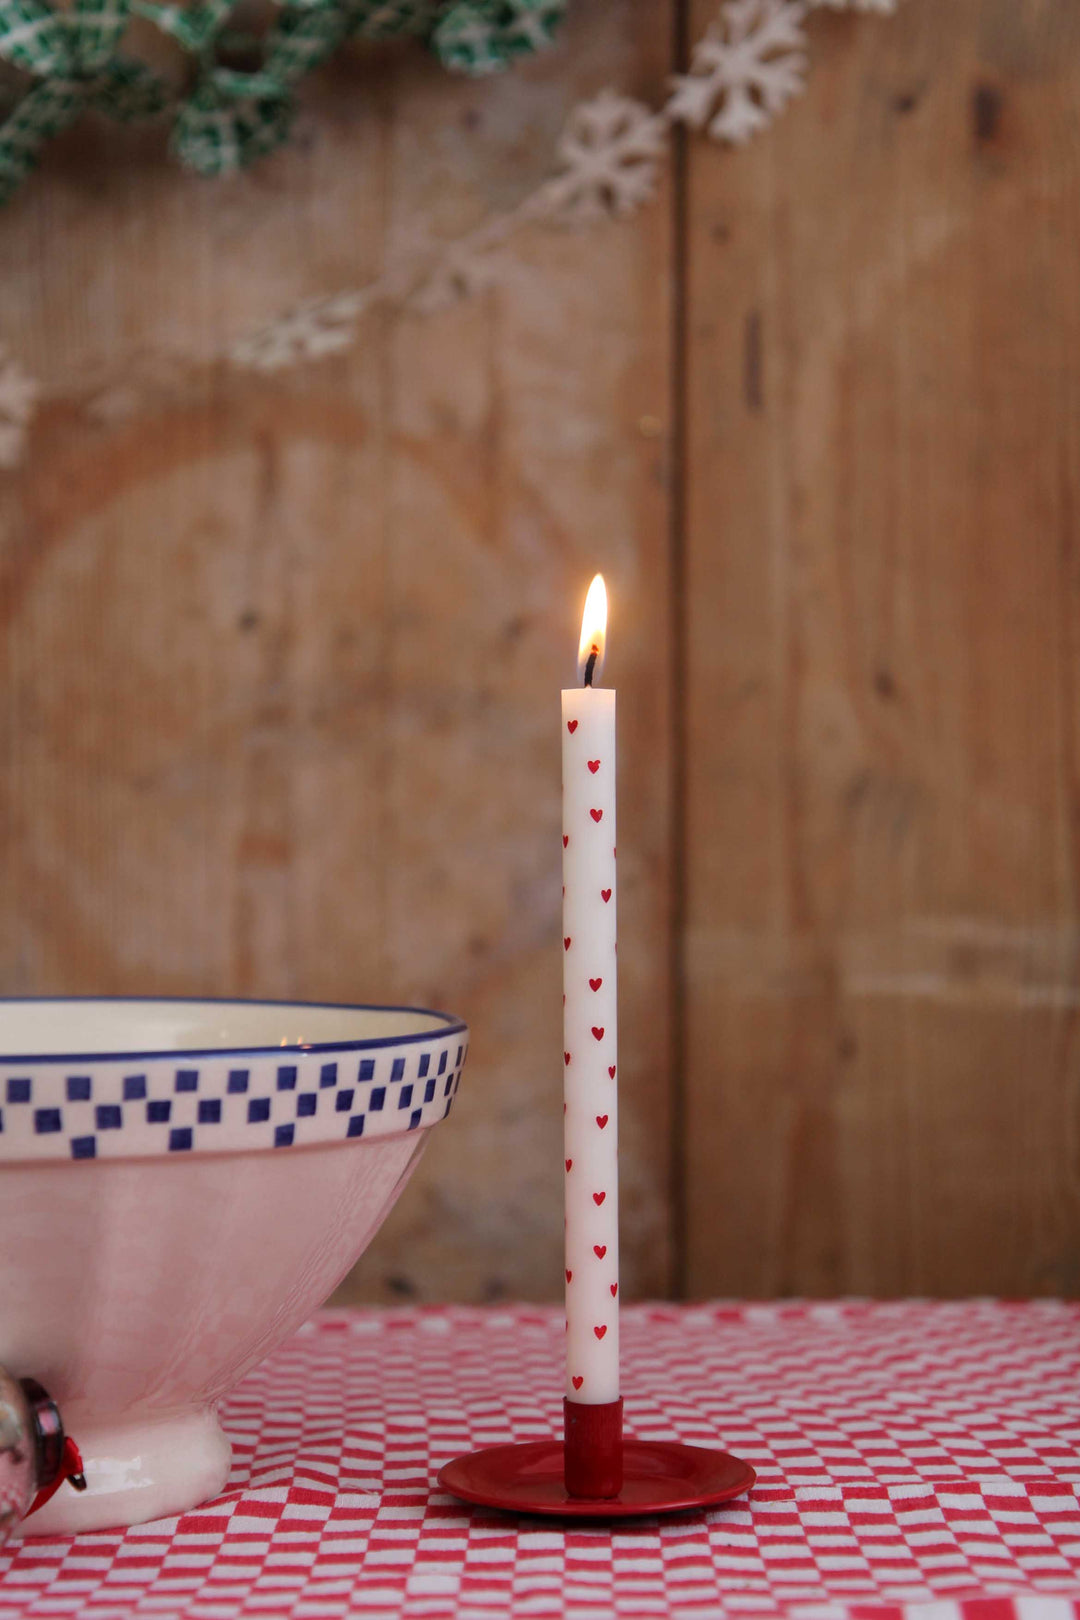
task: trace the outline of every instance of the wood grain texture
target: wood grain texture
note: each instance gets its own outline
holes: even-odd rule
[[[1080,15],[1069,0],[904,0],[895,19],[815,13],[808,92],[742,153],[691,138],[657,202],[627,223],[583,234],[523,232],[498,289],[430,319],[377,307],[347,354],[255,379],[221,363],[226,345],[292,305],[379,276],[422,232],[451,239],[517,204],[547,173],[566,113],[606,84],[659,105],[679,14],[691,39],[714,18],[715,0],[579,0],[560,49],[500,80],[462,83],[408,48],[345,58],[315,77],[296,144],[235,183],[202,183],[164,165],[160,134],[81,125],[1,219],[5,294],[0,333],[49,391],[26,466],[0,481],[0,990],[195,993],[418,1001],[469,1016],[475,1037],[459,1108],[349,1286],[349,1298],[556,1297],[560,1289],[558,691],[572,666],[581,590],[599,565],[613,588],[612,678],[620,687],[624,1290],[641,1293],[1071,1292],[1080,1286],[1078,777],[1080,374]]]
[[[556,137],[572,104],[610,81],[655,93],[669,64],[668,0],[579,8],[561,48],[502,81],[455,81],[414,49],[343,60],[317,77],[297,144],[236,182],[204,183],[164,166],[155,138],[95,127],[62,141],[4,219],[7,331],[44,384],[75,376],[44,409],[27,466],[3,482],[0,563],[0,863],[0,984],[4,991],[209,994],[422,1003],[458,1011],[474,1026],[470,1070],[455,1114],[350,1287],[350,1298],[555,1296],[561,1284],[559,689],[574,665],[581,596],[597,566],[609,572],[618,616],[611,666],[623,692],[624,1192],[627,1291],[657,1294],[669,1288],[669,618],[665,441],[638,424],[666,417],[669,374],[670,211],[662,202],[629,225],[584,238],[533,231],[518,242],[507,286],[432,319],[375,310],[349,354],[252,380],[215,360],[223,344],[294,304],[376,276],[419,228],[450,239],[517,203],[550,169]],[[80,405],[118,353],[130,354],[133,384],[173,352],[184,366],[135,409],[89,424]]]
[[[1080,460],[1080,162],[1080,14],[1058,0],[911,0],[887,26],[817,15],[809,94],[736,162],[690,147],[687,269],[686,806],[687,1281],[693,1293],[1074,1291],[1080,1283],[1077,823],[1078,578],[1075,521]],[[693,5],[694,29],[704,28],[713,7]]]

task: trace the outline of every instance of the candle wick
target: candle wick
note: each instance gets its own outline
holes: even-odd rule
[[[598,649],[593,647],[588,657],[585,667],[583,682],[584,686],[588,687],[592,686],[598,655]]]

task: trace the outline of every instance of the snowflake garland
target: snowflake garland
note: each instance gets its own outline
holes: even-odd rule
[[[498,280],[503,249],[515,230],[528,223],[581,227],[629,216],[655,195],[670,125],[682,123],[729,144],[742,145],[777,116],[804,85],[807,64],[805,22],[808,10],[819,6],[862,11],[893,11],[897,0],[724,0],[714,23],[692,53],[689,72],[675,77],[668,100],[660,111],[607,89],[573,109],[556,148],[557,172],[515,209],[433,252],[426,239],[416,260],[433,259],[398,299],[415,312],[429,315],[489,290]],[[351,343],[355,312],[341,325],[330,313],[333,300],[303,306],[234,346],[229,358],[238,366],[270,371],[344,350]],[[393,296],[383,280],[350,295],[368,308]],[[537,15],[543,14],[543,0],[537,0]]]
[[[655,196],[671,125],[684,124],[720,142],[741,146],[767,126],[803,88],[808,63],[805,21],[814,9],[893,15],[899,0],[724,0],[713,24],[692,51],[688,72],[674,77],[668,99],[659,111],[607,88],[573,109],[558,142],[556,172],[510,212],[491,218],[455,242],[434,242],[421,230],[383,275],[366,286],[307,301],[233,344],[222,357],[237,369],[271,373],[345,353],[355,342],[360,319],[380,303],[430,315],[488,291],[504,276],[506,247],[516,231],[531,222],[575,228],[630,216]],[[480,25],[499,25],[505,60],[548,41],[566,0],[456,0],[453,50],[467,53],[478,43]],[[83,406],[89,418],[104,427],[175,391],[177,368],[130,363],[111,387],[92,393]],[[12,468],[22,460],[38,399],[38,385],[0,343],[0,468]],[[353,31],[366,37],[428,29],[443,0],[353,0]],[[195,8],[165,5],[172,26],[189,29],[233,0],[201,0]],[[455,64],[474,72],[487,71],[481,61],[462,58]],[[1,9],[26,0],[0,0]]]

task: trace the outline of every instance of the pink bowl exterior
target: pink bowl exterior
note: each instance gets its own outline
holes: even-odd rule
[[[322,1303],[361,1253],[403,1189],[429,1133],[424,1131],[285,1151],[73,1163],[45,1162],[0,1165],[0,1362],[15,1374],[38,1377],[60,1405],[68,1431],[84,1451],[91,1491],[80,1497],[66,1486],[24,1530],[30,1534],[134,1523],[191,1507],[223,1485],[229,1454],[212,1418],[214,1403]]]

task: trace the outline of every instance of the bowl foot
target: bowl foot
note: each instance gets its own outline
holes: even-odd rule
[[[212,1411],[203,1410],[156,1420],[129,1419],[96,1428],[79,1423],[77,1413],[64,1416],[82,1454],[88,1489],[78,1494],[66,1483],[41,1510],[22,1523],[18,1532],[25,1536],[69,1535],[84,1531],[124,1527],[185,1512],[215,1497],[226,1483],[232,1449]]]

